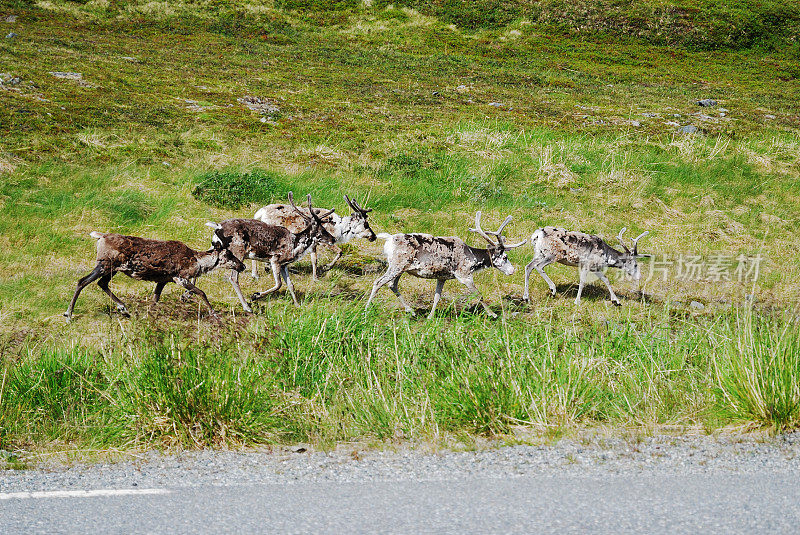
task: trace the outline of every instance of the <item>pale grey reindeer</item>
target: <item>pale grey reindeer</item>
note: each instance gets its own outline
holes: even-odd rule
[[[253,219],[231,219],[220,222],[218,234],[224,239],[235,256],[241,260],[250,259],[269,263],[276,285],[267,291],[253,293],[251,300],[260,299],[280,289],[284,280],[295,305],[300,306],[289,276],[288,265],[300,259],[316,243],[333,244],[336,240],[325,228],[326,218],[332,214],[334,210],[318,211],[312,207],[310,194],[307,198],[310,216],[306,214],[294,204],[292,191],[287,195],[293,208],[306,223],[305,227],[297,233],[292,232],[283,226],[269,224]],[[232,270],[229,279],[245,311],[252,312],[251,308],[245,300],[238,282],[239,271]]]
[[[496,232],[483,231],[480,224],[481,212],[477,211],[475,219],[475,228],[469,229],[484,238],[490,245],[486,249],[471,247],[458,237],[440,237],[418,233],[392,235],[385,233],[378,234],[378,238],[386,240],[384,251],[388,260],[388,270],[375,281],[365,308],[366,310],[380,288],[388,283],[390,289],[398,298],[406,311],[413,314],[414,310],[405,302],[398,290],[399,281],[403,273],[408,273],[417,277],[428,279],[435,279],[437,283],[432,307],[428,317],[432,319],[440,298],[445,281],[455,279],[467,287],[471,293],[477,293],[481,304],[489,316],[498,317],[484,301],[473,280],[474,273],[494,266],[506,275],[512,275],[515,269],[509,260],[506,251],[523,245],[527,240],[514,244],[506,244],[502,232],[504,228],[513,218],[509,215]],[[494,236],[497,241],[493,240],[490,235]]]
[[[376,240],[376,235],[369,226],[368,215],[373,210],[363,208],[354,200],[344,194],[344,199],[351,210],[350,216],[343,216],[333,213],[324,225],[326,230],[334,237],[335,242],[328,246],[335,251],[335,256],[327,265],[322,268],[322,272],[330,270],[342,255],[342,249],[336,244],[343,244],[357,238],[363,238],[372,242]],[[300,207],[301,215],[293,207],[285,204],[271,204],[261,208],[255,213],[254,218],[268,224],[282,226],[297,234],[304,229],[307,223],[305,217],[309,216],[309,209]],[[310,256],[313,278],[318,281],[317,252],[317,243],[310,247]],[[258,280],[257,266],[255,260],[252,265],[252,277]],[[321,213],[325,210],[316,208],[316,213]]]
[[[628,248],[622,237],[627,228],[622,228],[617,238],[625,251],[621,252],[611,247],[599,236],[552,227],[544,227],[536,230],[531,237],[531,244],[534,248],[534,258],[526,267],[523,299],[529,302],[529,281],[532,270],[537,270],[547,283],[553,296],[556,294],[556,286],[544,271],[544,267],[555,262],[579,268],[579,285],[575,304],[579,304],[583,288],[589,274],[593,274],[603,281],[609,290],[611,300],[616,306],[621,306],[604,271],[609,267],[621,269],[634,280],[639,281],[641,274],[637,259],[651,256],[638,254],[638,241],[647,235],[647,230],[632,240],[632,249]]]
[[[224,242],[216,233],[212,239],[212,249],[204,252],[196,251],[179,241],[164,241],[110,233],[90,232],[91,237],[97,240],[97,264],[92,272],[79,280],[75,293],[64,316],[70,321],[78,296],[85,287],[96,280],[98,285],[112,300],[117,306],[118,311],[124,316],[130,316],[123,302],[112,293],[108,285],[115,274],[121,272],[137,280],[156,282],[152,303],[156,304],[165,285],[170,282],[175,282],[201,298],[207,306],[212,316],[217,316],[205,293],[190,281],[217,268],[229,268],[237,272],[245,270],[245,265],[233,255]],[[218,232],[221,227],[212,222],[214,230]]]

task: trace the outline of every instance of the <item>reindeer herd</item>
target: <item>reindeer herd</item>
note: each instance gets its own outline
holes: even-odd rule
[[[92,232],[91,237],[97,240],[97,263],[93,271],[79,280],[74,295],[64,315],[70,322],[79,293],[94,280],[116,305],[121,315],[130,316],[125,305],[109,288],[109,282],[119,271],[132,278],[156,283],[151,303],[156,304],[166,283],[173,282],[185,288],[184,299],[195,293],[205,303],[213,317],[217,315],[205,293],[196,286],[198,277],[217,268],[230,269],[229,281],[244,310],[250,313],[252,309],[239,287],[239,274],[246,270],[245,260],[252,260],[252,277],[258,278],[257,262],[268,263],[275,285],[266,291],[254,293],[250,299],[255,301],[279,290],[285,283],[295,305],[299,305],[290,277],[289,266],[310,252],[313,278],[318,280],[317,245],[334,248],[335,258],[321,270],[329,270],[343,253],[338,245],[360,237],[374,242],[377,238],[385,240],[384,248],[389,268],[374,282],[365,311],[381,287],[386,285],[396,295],[407,312],[415,313],[401,296],[397,287],[404,272],[420,278],[437,280],[430,318],[434,315],[446,280],[455,279],[477,295],[486,313],[492,317],[497,316],[483,300],[473,280],[475,273],[492,266],[509,276],[516,271],[508,258],[507,251],[524,245],[528,240],[510,244],[501,233],[513,217],[508,215],[497,231],[484,231],[481,226],[481,211],[476,212],[474,232],[487,240],[487,248],[471,247],[458,237],[444,237],[421,233],[375,234],[368,223],[368,214],[373,210],[363,208],[353,199],[344,195],[352,214],[341,218],[333,209],[314,208],[309,194],[306,207],[297,207],[291,191],[288,195],[289,204],[271,204],[258,210],[253,219],[230,219],[217,223],[205,223],[213,229],[212,248],[207,251],[196,251],[179,241],[164,241],[110,233]],[[579,268],[579,285],[575,303],[579,304],[584,286],[591,273],[604,282],[615,305],[621,305],[604,272],[609,267],[621,269],[634,280],[639,280],[641,273],[636,259],[648,256],[638,254],[638,241],[649,232],[644,232],[632,240],[630,249],[623,240],[624,227],[617,237],[624,251],[616,250],[598,236],[551,227],[543,227],[534,231],[530,238],[534,252],[533,259],[526,267],[523,300],[529,301],[529,279],[534,268],[542,276],[554,297],[557,287],[542,269],[555,262]]]

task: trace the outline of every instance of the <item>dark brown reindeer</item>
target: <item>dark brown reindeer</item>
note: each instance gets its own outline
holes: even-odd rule
[[[307,196],[310,216],[294,205],[293,194],[289,192],[289,201],[297,214],[306,222],[306,226],[296,234],[282,226],[272,225],[253,219],[232,219],[220,222],[218,233],[229,245],[230,249],[236,257],[242,260],[249,259],[269,263],[275,280],[275,286],[267,291],[254,293],[250,299],[257,300],[277,291],[282,287],[282,281],[286,282],[289,292],[295,305],[299,305],[288,271],[289,264],[297,261],[311,248],[318,243],[329,245],[334,243],[335,239],[325,227],[326,220],[335,210],[320,212],[311,206],[311,195]],[[252,312],[251,308],[245,300],[238,282],[239,271],[232,270],[230,277],[231,284],[245,311]]]
[[[112,293],[108,285],[115,274],[121,272],[137,280],[156,282],[152,303],[158,303],[162,291],[167,283],[173,282],[198,295],[207,305],[212,316],[218,317],[205,293],[190,281],[217,268],[227,268],[241,272],[247,267],[235,257],[216,233],[212,239],[213,249],[203,252],[196,251],[179,241],[166,241],[129,236],[112,233],[91,232],[91,237],[97,240],[97,264],[92,272],[79,280],[76,291],[64,316],[70,321],[79,294],[86,286],[95,281],[117,306],[118,311],[124,316],[130,316],[123,302]],[[217,231],[221,226],[214,224]]]
[[[335,243],[329,246],[335,251],[335,256],[327,265],[322,268],[322,272],[330,270],[342,255],[342,250],[337,244],[346,243],[353,239],[362,238],[372,241],[376,241],[376,236],[370,227],[368,221],[368,215],[373,209],[363,209],[355,200],[344,194],[344,199],[352,211],[350,215],[342,217],[334,213],[330,214],[330,220],[325,222],[324,227],[335,238]],[[281,204],[273,204],[262,207],[255,213],[254,218],[268,224],[282,226],[295,233],[301,232],[307,225],[307,218],[310,214],[309,209],[301,207],[302,214],[298,214],[293,205]],[[310,255],[313,279],[318,280],[317,253],[317,243],[310,248]],[[258,278],[255,260],[252,265],[253,278]],[[317,214],[325,213],[323,209],[314,208]]]
[[[628,248],[622,237],[627,228],[622,228],[617,238],[625,251],[621,252],[613,248],[598,236],[552,227],[544,227],[536,230],[531,237],[531,243],[534,248],[534,257],[526,267],[523,299],[529,301],[529,280],[532,270],[537,270],[547,283],[552,295],[556,295],[556,286],[543,270],[547,265],[557,262],[562,264],[579,268],[579,285],[575,304],[579,304],[583,288],[590,274],[597,276],[607,286],[613,305],[622,306],[604,272],[607,267],[619,268],[634,280],[639,281],[641,274],[637,259],[651,256],[638,254],[638,241],[649,233],[647,230],[632,240],[632,249]]]
[[[477,211],[475,219],[475,228],[469,230],[479,234],[489,243],[489,247],[485,249],[471,247],[457,237],[438,237],[420,233],[390,235],[385,233],[378,234],[379,238],[386,240],[384,248],[389,264],[387,271],[374,282],[365,310],[381,287],[388,284],[390,289],[398,298],[406,311],[413,314],[414,310],[405,302],[398,290],[399,281],[403,273],[408,273],[417,277],[428,279],[435,279],[437,283],[432,307],[428,317],[432,318],[438,304],[445,281],[455,279],[467,287],[471,293],[477,293],[481,304],[488,315],[497,317],[483,300],[480,292],[475,285],[473,278],[475,273],[486,268],[495,267],[508,276],[516,270],[507,257],[506,250],[522,246],[527,240],[514,244],[506,244],[502,232],[504,228],[513,218],[508,216],[498,230],[494,232],[483,231],[480,224],[481,212]],[[494,236],[497,242],[489,236]]]

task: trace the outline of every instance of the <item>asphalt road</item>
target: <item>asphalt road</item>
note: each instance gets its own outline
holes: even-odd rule
[[[675,475],[643,472],[623,475],[604,474],[585,476],[551,474],[500,478],[421,481],[303,482],[249,485],[204,485],[159,489],[131,488],[131,492],[164,492],[157,494],[92,495],[82,491],[51,496],[46,493],[0,493],[0,533],[441,533],[800,533],[800,482],[796,473],[696,474]]]

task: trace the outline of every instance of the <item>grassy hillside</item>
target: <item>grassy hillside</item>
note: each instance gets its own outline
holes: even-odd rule
[[[796,9],[788,3],[668,3],[490,2],[478,11],[461,2],[351,4],[300,2],[17,2],[0,10],[0,47],[0,180],[0,386],[0,448],[229,444],[290,440],[424,440],[473,433],[505,433],[518,424],[556,432],[575,426],[696,427],[712,430],[734,426],[786,429],[800,423],[796,305],[800,259],[792,252],[800,225],[800,94]],[[261,204],[283,199],[289,190],[344,213],[344,192],[371,206],[375,231],[423,231],[481,241],[467,232],[477,209],[484,210],[487,227],[513,214],[507,235],[523,239],[540,225],[560,225],[613,238],[624,225],[632,234],[650,230],[640,249],[654,255],[640,288],[618,276],[613,282],[625,305],[613,308],[601,286],[588,288],[580,308],[573,305],[578,275],[570,267],[548,267],[560,295],[551,299],[537,274],[532,279],[532,305],[521,303],[522,270],[508,278],[495,271],[479,275],[477,284],[504,319],[493,322],[474,309],[458,283],[447,283],[442,311],[432,322],[408,317],[385,289],[368,315],[363,314],[364,295],[381,269],[380,243],[353,242],[341,266],[314,284],[304,262],[293,268],[304,306],[296,310],[284,295],[260,302],[255,316],[244,317],[222,272],[211,274],[199,283],[226,316],[222,325],[209,321],[202,306],[177,302],[178,289],[168,289],[159,308],[147,311],[150,286],[119,277],[112,283],[136,318],[119,319],[96,286],[84,290],[70,326],[61,318],[78,278],[93,268],[93,229],[180,240],[200,249],[209,245],[205,221],[252,215]],[[407,299],[422,310],[430,305],[434,284],[409,277],[400,286]],[[525,246],[510,255],[521,268],[532,251]],[[242,278],[247,294],[268,283]],[[698,128],[695,136],[678,133],[685,125]],[[700,99],[716,99],[714,107],[697,106]]]

